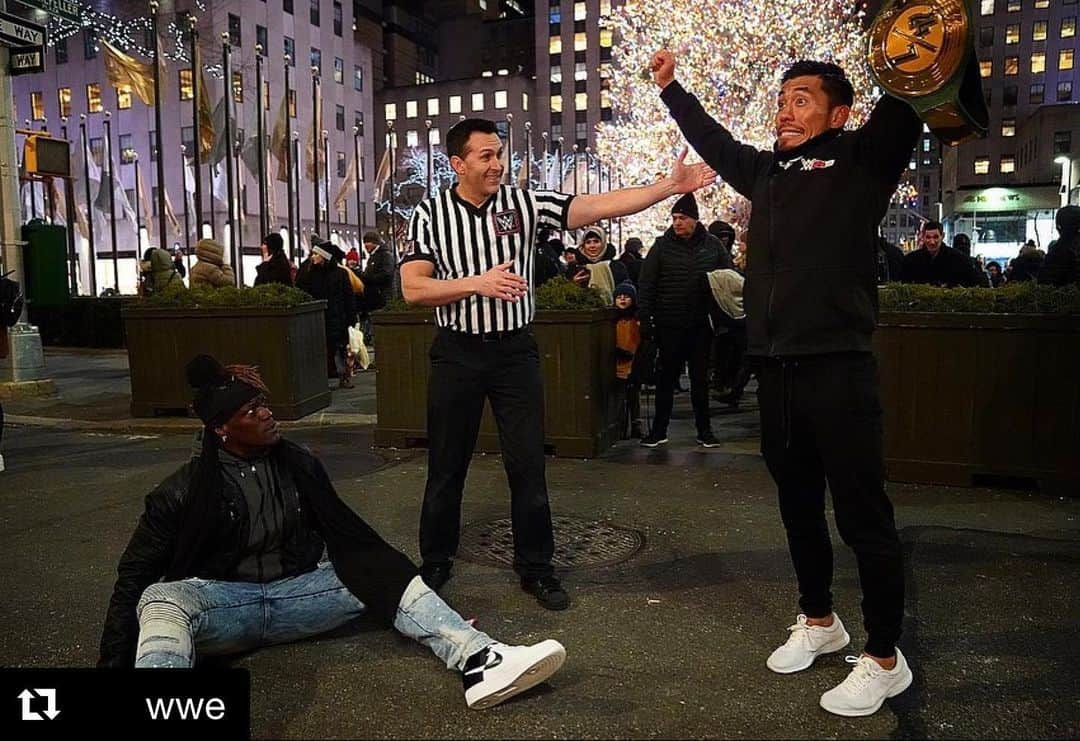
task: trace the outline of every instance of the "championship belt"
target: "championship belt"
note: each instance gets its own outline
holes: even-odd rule
[[[938,138],[951,145],[986,134],[989,123],[973,41],[973,29],[964,0],[893,0],[882,7],[872,25],[869,34],[868,62],[874,78],[889,93],[909,103]]]

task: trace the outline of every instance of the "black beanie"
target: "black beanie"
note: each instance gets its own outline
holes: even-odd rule
[[[213,428],[226,422],[238,410],[261,393],[261,390],[238,378],[221,365],[216,359],[208,355],[198,355],[186,365],[186,377],[190,386],[195,390],[192,406],[195,412],[207,427]]]
[[[282,236],[279,233],[271,232],[264,237],[263,242],[267,247],[271,255],[283,252],[284,250],[284,244]]]
[[[676,201],[671,210],[672,215],[678,213],[689,217],[695,220],[699,220],[699,213],[697,204],[693,193],[686,193]]]

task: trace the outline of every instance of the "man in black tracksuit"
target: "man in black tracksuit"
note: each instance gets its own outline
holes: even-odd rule
[[[742,144],[705,112],[698,100],[674,80],[675,58],[669,51],[655,53],[651,66],[663,100],[688,141],[721,178],[754,204],[749,227],[744,303],[747,315],[748,353],[760,363],[759,393],[763,456],[778,488],[780,508],[798,581],[802,610],[787,642],[768,657],[767,666],[780,674],[807,669],[818,655],[842,649],[851,640],[832,609],[832,553],[825,513],[825,482],[829,482],[839,535],[855,551],[863,594],[863,616],[869,640],[850,677],[821,697],[822,708],[841,715],[868,715],[911,684],[911,670],[896,646],[903,614],[904,572],[892,506],[885,493],[881,416],[876,363],[870,346],[877,315],[876,232],[922,127],[911,107],[886,95],[877,103],[866,124],[857,130],[843,131],[853,100],[853,89],[839,66],[818,62],[799,62],[784,74],[775,120],[776,142],[773,152]]]
[[[719,240],[710,234],[700,222],[698,208],[693,194],[685,194],[672,207],[672,227],[655,241],[643,264],[639,279],[639,316],[643,337],[656,340],[659,361],[656,385],[656,410],[651,431],[640,443],[644,447],[654,448],[668,442],[667,431],[673,405],[674,387],[685,365],[689,365],[690,387],[698,444],[711,448],[719,444],[711,431],[708,391],[708,366],[711,353],[713,334],[708,322],[708,302],[712,301],[706,276],[709,271],[731,266],[731,261]]]

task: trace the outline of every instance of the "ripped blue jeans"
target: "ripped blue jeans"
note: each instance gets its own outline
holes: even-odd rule
[[[205,580],[196,578],[153,584],[144,591],[137,608],[140,628],[135,666],[139,668],[191,668],[198,656],[221,655],[247,651],[267,645],[285,643],[315,636],[343,625],[363,613],[364,605],[343,585],[329,562],[321,562],[314,571],[264,584]],[[429,647],[451,669],[462,670],[467,659],[494,642],[488,635],[473,628],[417,576],[407,587],[399,603],[394,624],[396,631]]]

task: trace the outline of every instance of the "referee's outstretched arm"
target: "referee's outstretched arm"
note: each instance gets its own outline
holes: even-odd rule
[[[429,306],[440,306],[453,303],[477,295],[513,302],[520,300],[527,292],[528,284],[524,277],[511,271],[514,262],[505,262],[480,275],[441,280],[434,277],[435,264],[427,260],[414,260],[402,263],[400,270],[403,296],[407,303]]]
[[[704,162],[688,166],[685,162],[688,150],[685,146],[676,161],[669,175],[650,185],[626,188],[605,193],[575,196],[570,204],[567,217],[567,228],[576,229],[603,220],[637,213],[669,197],[694,191],[714,183],[716,178],[716,172]]]

